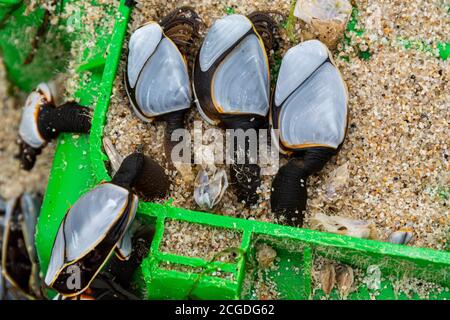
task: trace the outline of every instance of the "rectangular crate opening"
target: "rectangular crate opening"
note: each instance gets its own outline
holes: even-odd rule
[[[187,299],[191,300],[204,299],[236,299],[238,295],[238,286],[233,273],[229,272],[217,271],[220,268],[214,268],[210,269],[202,267],[195,267],[174,263],[170,263],[163,261],[158,262],[153,259],[148,259],[144,261],[139,270],[135,275],[135,281],[136,287],[142,298],[151,299]]]
[[[245,267],[245,274],[242,289],[241,297],[247,299],[267,300],[268,299],[308,299],[310,294],[310,267],[311,263],[310,254],[311,250],[309,246],[305,245],[298,241],[291,241],[263,235],[254,235],[251,241],[247,256]]]
[[[170,253],[176,255],[201,259],[207,262],[217,261],[231,263],[237,263],[239,256],[242,238],[242,234],[236,230],[215,227],[183,221],[171,219],[166,219],[164,223],[164,230],[159,247],[160,253]]]

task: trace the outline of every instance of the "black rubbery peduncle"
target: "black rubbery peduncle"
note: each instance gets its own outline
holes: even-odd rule
[[[122,163],[120,167],[112,179],[112,183],[123,187],[129,189],[133,187],[141,173],[142,169],[144,165],[144,158],[145,156],[141,153],[135,152],[125,158]]]
[[[302,226],[304,214],[303,212],[306,208],[307,195],[306,182],[308,175],[304,170],[303,165],[303,161],[299,159],[291,159],[288,163],[281,167],[275,177],[272,183],[271,204],[272,211],[280,218],[284,218],[289,225]]]
[[[135,152],[126,157],[123,161],[119,169],[116,173],[111,182],[130,190],[134,188],[141,198],[145,200],[151,200],[155,198],[160,198],[166,195],[170,187],[170,182],[162,167],[155,161],[139,152]]]
[[[306,186],[307,178],[312,174],[321,170],[332,156],[335,154],[335,150],[323,148],[306,149],[302,158],[293,158],[286,164],[280,168],[272,183],[271,204],[272,211],[282,220],[284,219],[287,224],[299,227],[303,225],[304,212],[306,208],[307,200],[307,191]]]
[[[174,146],[179,142],[177,141],[172,141],[172,135],[175,130],[184,128],[184,121],[186,110],[182,110],[178,111],[172,112],[161,116],[160,119],[166,122],[165,135],[164,140],[165,138],[165,153],[167,161],[171,167],[173,164],[171,157],[172,150]]]
[[[40,108],[38,119],[38,125],[39,131],[45,140],[49,141],[56,138],[61,133],[87,133],[90,131],[91,123],[91,111],[89,108],[82,106],[75,102],[68,102],[56,108],[45,105]]]
[[[259,198],[257,191],[258,188],[261,184],[260,169],[259,165],[250,161],[250,142],[247,135],[245,138],[245,146],[240,146],[236,143],[233,143],[234,147],[233,152],[233,159],[234,163],[230,166],[230,175],[231,183],[235,189],[235,193],[239,202],[244,202],[246,207],[250,207],[256,204]],[[240,129],[245,130],[255,130],[264,124],[264,118],[256,116],[249,117],[251,118],[240,116],[238,117],[234,116],[226,116],[222,117],[221,122],[222,126],[226,128],[235,130]],[[245,154],[245,159],[244,163],[238,163],[238,158],[239,150]],[[257,144],[258,147],[258,141],[252,142]],[[258,140],[258,134],[256,132],[256,136]]]

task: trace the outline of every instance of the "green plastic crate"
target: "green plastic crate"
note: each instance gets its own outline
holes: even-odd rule
[[[369,265],[378,265],[383,275],[383,282],[376,299],[396,299],[419,298],[417,294],[410,296],[395,289],[395,282],[404,278],[413,277],[441,285],[445,290],[429,295],[434,299],[446,299],[450,297],[450,252],[396,245],[383,242],[360,239],[315,231],[182,209],[170,205],[140,202],[137,216],[154,225],[156,230],[148,256],[135,273],[135,286],[144,299],[254,299],[253,282],[255,275],[255,245],[260,242],[269,244],[277,250],[279,271],[273,271],[268,275],[277,285],[280,299],[319,299],[324,296],[321,290],[312,291],[312,266],[315,258],[321,256],[365,270]],[[96,30],[101,35],[96,48],[99,52],[108,52],[107,56],[92,54],[79,70],[80,74],[88,71],[90,82],[76,93],[82,104],[96,105],[90,135],[76,138],[69,134],[62,135],[58,140],[54,161],[37,228],[36,241],[42,272],[45,273],[56,233],[66,211],[78,198],[98,183],[111,180],[106,167],[107,156],[102,152],[102,136],[111,93],[118,67],[131,9],[121,0],[116,12],[110,13],[116,20],[111,37],[103,30]],[[236,260],[231,263],[205,261],[199,258],[185,257],[163,252],[159,249],[164,232],[164,223],[171,219],[214,227],[234,230],[241,235],[240,247],[235,249],[238,254]],[[362,283],[351,295],[347,299],[368,299],[373,297],[373,292]],[[181,272],[164,268],[168,262],[172,265],[193,268],[196,272]],[[232,277],[224,278],[212,275],[219,269]],[[26,81],[19,86],[26,88],[36,81]],[[329,298],[340,298],[334,289]]]

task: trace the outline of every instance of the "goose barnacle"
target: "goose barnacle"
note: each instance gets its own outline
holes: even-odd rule
[[[37,157],[46,143],[56,138],[59,134],[64,132],[71,133],[88,133],[91,125],[90,123],[91,117],[89,108],[82,106],[75,102],[67,102],[58,107],[55,106],[54,99],[49,86],[42,82],[27,98],[22,114],[19,130],[19,141],[20,151],[18,157],[21,162],[21,167],[26,170],[32,170]]]
[[[272,102],[270,121],[272,129],[278,129],[280,134],[278,145],[280,152],[291,156],[289,162],[280,168],[272,183],[271,205],[272,211],[291,225],[302,226],[307,197],[306,183],[308,176],[321,170],[332,156],[337,153],[344,140],[346,134],[348,110],[347,105],[348,98],[346,86],[326,46],[318,40],[311,40],[302,43],[290,49],[283,58]]]
[[[184,127],[184,115],[191,105],[192,97],[187,62],[185,56],[189,50],[198,34],[200,19],[193,9],[189,7],[180,7],[169,14],[158,23],[150,22],[140,27],[133,32],[129,41],[129,48],[125,76],[125,87],[134,112],[142,121],[151,122],[156,119],[166,121],[166,158],[170,159],[173,146],[171,135],[174,130]]]
[[[136,193],[142,194],[148,199],[162,196],[166,194],[169,188],[169,181],[163,170],[156,162],[140,153],[136,152],[125,158],[111,182],[102,183],[81,197],[67,212],[59,227],[53,246],[50,260],[45,279],[47,285],[65,296],[75,296],[86,290],[114,252],[119,259],[127,259],[131,253],[131,236],[128,230],[135,216],[138,200]]]
[[[15,197],[7,201],[4,210],[4,217],[0,213],[2,233],[1,261],[0,290],[0,300],[12,289],[20,293],[25,297],[29,299],[42,298],[43,296],[39,275],[39,269],[36,251],[34,243],[35,228],[40,205],[40,200],[38,196],[24,193],[18,197]]]
[[[272,44],[275,23],[269,15],[261,12],[256,12],[247,16],[236,14],[226,16],[214,22],[207,34],[196,58],[193,75],[193,86],[197,107],[201,115],[208,123],[220,126],[225,129],[244,130],[257,129],[265,124],[265,118],[269,110],[270,78],[268,59],[266,51],[270,51]],[[249,143],[246,137],[245,146],[235,145],[233,152],[233,163],[230,170],[231,182],[234,185],[239,202],[244,201],[247,206],[255,204],[258,199],[256,191],[261,182],[260,173],[260,168],[256,163],[252,163],[248,153]],[[239,149],[243,150],[245,161],[236,161]]]

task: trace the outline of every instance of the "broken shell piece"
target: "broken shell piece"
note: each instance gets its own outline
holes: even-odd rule
[[[335,277],[336,273],[333,264],[329,263],[327,263],[321,271],[320,276],[320,280],[322,287],[323,291],[328,295],[334,287],[335,283]]]
[[[344,265],[339,265],[335,267],[336,275],[336,280],[337,286],[341,295],[344,300],[352,290],[352,286],[354,282],[354,273],[352,268],[348,266]]]
[[[119,154],[112,142],[108,137],[104,137],[103,140],[103,146],[111,164],[111,168],[112,170],[111,174],[114,175],[120,167],[121,164],[124,158],[123,156]]]
[[[370,221],[358,220],[348,218],[339,216],[328,216],[321,213],[317,213],[310,221],[311,228],[314,229],[333,233],[367,239],[378,239],[377,232],[374,223]]]
[[[203,144],[198,147],[195,151],[194,150],[195,154],[196,163],[200,164],[202,167],[214,169],[215,167],[215,155],[216,145],[213,143],[207,145]]]
[[[326,196],[330,199],[334,199],[337,195],[346,185],[349,178],[348,162],[345,163],[334,170],[332,172],[327,183],[326,192]]]
[[[346,25],[352,11],[352,6],[348,0],[298,0],[293,14],[311,26],[314,32],[318,34],[318,39],[326,44],[331,49],[336,47],[339,39],[343,36]]]
[[[390,234],[388,238],[388,242],[396,244],[400,244],[405,245],[409,243],[413,238],[413,229],[411,228],[404,228]]]
[[[266,268],[271,266],[277,256],[277,252],[270,246],[266,244],[261,244],[257,249],[256,258],[259,264],[262,268]]]
[[[362,280],[366,285],[369,290],[379,290],[381,286],[381,271],[378,265],[370,265],[367,269],[367,271],[366,275]]]
[[[212,209],[221,199],[224,193],[228,186],[228,179],[225,170],[221,169],[215,170],[210,175],[205,169],[199,170],[199,172],[195,180],[194,199],[197,204],[202,208]]]

